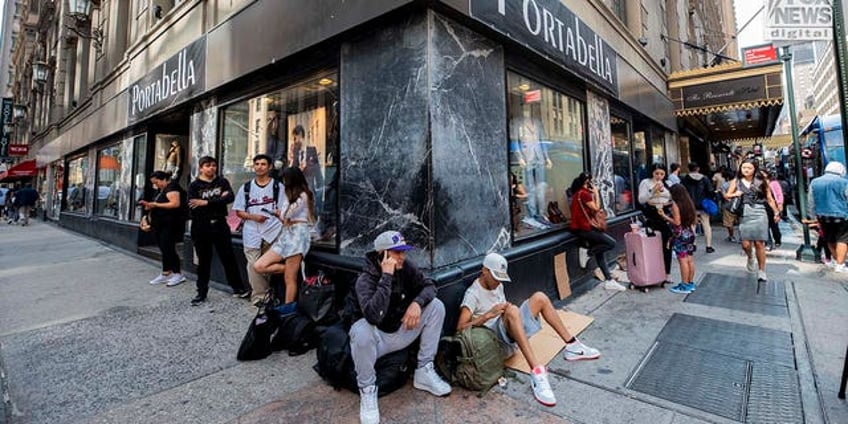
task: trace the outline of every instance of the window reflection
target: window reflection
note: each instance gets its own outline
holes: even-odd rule
[[[68,174],[67,205],[66,211],[86,214],[87,180],[89,162],[87,157],[83,156],[69,161],[67,169]]]
[[[120,194],[122,189],[120,178],[122,166],[121,159],[121,145],[117,144],[98,151],[97,180],[97,187],[95,203],[96,214],[106,216],[118,218],[121,206],[122,207]]]
[[[631,177],[631,162],[629,132],[629,126],[628,122],[615,116],[611,116],[611,136],[613,144],[613,165],[615,197],[615,209],[616,213],[620,213],[633,209],[633,185]]]
[[[513,230],[516,238],[529,236],[565,226],[567,218],[564,214],[569,209],[564,190],[583,169],[584,145],[584,105],[580,101],[517,74],[509,73],[508,78],[508,92],[510,172]]]

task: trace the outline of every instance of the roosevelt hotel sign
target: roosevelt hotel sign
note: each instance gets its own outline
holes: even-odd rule
[[[128,90],[129,103],[128,108],[128,121],[132,123],[187,100],[205,91],[205,75],[206,41],[204,37],[193,42],[152,70],[142,78],[131,85]]]

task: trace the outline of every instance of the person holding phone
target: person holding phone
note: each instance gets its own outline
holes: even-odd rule
[[[412,248],[398,231],[386,231],[377,236],[373,244],[374,250],[365,254],[365,264],[355,283],[354,322],[349,332],[352,357],[357,375],[357,382],[360,392],[360,419],[362,423],[379,423],[380,419],[377,401],[378,393],[376,385],[375,363],[379,357],[405,348],[421,337],[417,365],[414,375],[414,387],[437,396],[445,396],[451,392],[451,386],[436,373],[433,362],[436,354],[445,316],[445,306],[436,296],[435,282],[425,276],[406,256],[406,252]]]
[[[277,217],[277,211],[281,210],[286,202],[281,195],[283,189],[281,183],[270,176],[273,168],[272,158],[264,154],[260,154],[253,157],[254,178],[241,186],[235,198],[233,209],[238,217],[243,220],[242,230],[243,250],[247,263],[246,267],[249,282],[252,289],[251,303],[257,307],[261,304],[270,290],[269,275],[257,272],[254,268],[256,261],[267,252],[277,239],[282,229],[282,223]]]

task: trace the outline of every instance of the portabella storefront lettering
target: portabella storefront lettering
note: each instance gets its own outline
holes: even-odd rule
[[[470,15],[476,19],[487,24],[507,36],[540,52],[569,69],[617,95],[618,88],[617,73],[617,54],[607,43],[572,12],[557,0],[470,0]]]
[[[205,91],[205,37],[194,42],[166,61],[143,78],[130,86],[129,91],[129,121],[133,122],[166,108],[191,98]]]

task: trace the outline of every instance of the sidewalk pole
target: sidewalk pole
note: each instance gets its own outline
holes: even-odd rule
[[[798,138],[798,127],[795,106],[793,82],[792,69],[792,59],[791,46],[783,46],[780,58],[784,63],[784,70],[787,90],[786,99],[789,105],[789,110],[792,140],[794,152],[797,183],[796,186],[798,194],[799,206],[799,210],[802,222],[807,219],[806,212],[806,192]],[[818,257],[811,245],[810,233],[808,225],[803,225],[804,243],[796,250],[796,259],[805,262],[817,262]]]

